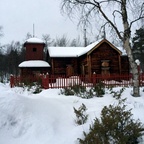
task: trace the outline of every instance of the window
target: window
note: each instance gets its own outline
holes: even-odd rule
[[[38,50],[35,48],[33,48],[33,52],[36,52]]]

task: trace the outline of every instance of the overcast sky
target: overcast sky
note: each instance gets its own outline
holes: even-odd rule
[[[77,29],[77,24],[76,20],[71,21],[66,15],[63,16],[60,11],[60,4],[61,0],[0,0],[0,26],[2,26],[4,35],[1,39],[0,37],[0,43],[3,44],[7,44],[14,40],[14,41],[18,41],[23,42],[28,32],[32,34],[33,34],[33,23],[35,27],[35,34],[38,38],[42,38],[42,34],[49,34],[54,40],[54,38],[62,36],[63,34],[67,35],[68,38],[72,39],[78,36],[78,35],[83,38],[83,34],[81,29]]]
[[[78,37],[79,36],[81,40],[82,43],[83,41],[84,34],[83,30],[77,27],[78,21],[77,19],[70,20],[66,14],[65,15],[61,15],[60,4],[62,0],[0,0],[0,24],[3,28],[3,32],[4,36],[0,38],[0,44],[8,44],[12,42],[13,40],[15,41],[19,41],[23,43],[26,37],[27,33],[31,33],[33,36],[33,25],[34,23],[35,31],[35,36],[41,39],[43,34],[49,34],[52,39],[54,39],[57,37],[61,37],[64,35],[66,35],[68,39],[73,39]],[[99,20],[95,27],[94,25],[93,30],[90,32],[87,31],[87,37],[91,42],[95,40],[95,36],[99,35],[98,34],[98,26]],[[109,12],[110,8],[109,9],[108,7],[107,12]],[[117,20],[118,26],[119,24],[119,20]],[[120,22],[120,27],[122,26]],[[137,29],[137,27],[134,28]]]

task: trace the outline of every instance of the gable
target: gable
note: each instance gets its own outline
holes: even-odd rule
[[[94,50],[98,49],[101,45],[105,43],[106,44],[110,46],[110,47],[121,55],[122,55],[122,52],[112,44],[108,41],[105,39],[101,41],[90,50],[87,54],[88,55],[90,55]]]

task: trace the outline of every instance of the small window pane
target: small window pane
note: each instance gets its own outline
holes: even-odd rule
[[[36,52],[38,50],[35,48],[33,48],[33,52]]]

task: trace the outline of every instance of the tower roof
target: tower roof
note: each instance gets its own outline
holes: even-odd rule
[[[38,38],[34,37],[28,39],[24,42],[27,43],[36,43],[45,44],[44,41]]]

